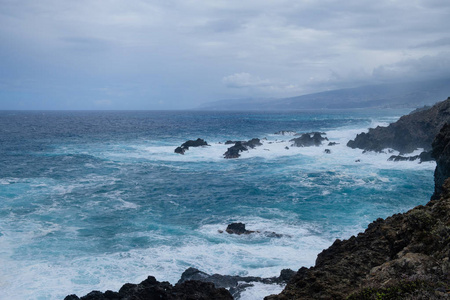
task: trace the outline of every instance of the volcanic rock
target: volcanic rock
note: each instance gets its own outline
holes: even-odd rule
[[[372,128],[366,133],[358,134],[355,139],[348,142],[347,145],[352,148],[357,148],[369,151],[381,152],[384,148],[391,148],[396,150],[403,154],[412,152],[418,148],[422,148],[426,151],[431,150],[432,144],[434,138],[445,123],[450,123],[450,98],[438,103],[427,109],[417,110],[407,115],[401,117],[397,122],[393,123],[386,127],[380,127]]]
[[[325,137],[321,137],[326,133],[315,132],[311,132],[313,133],[307,133],[303,134],[298,138],[291,139],[290,142],[293,142],[292,146],[301,147],[320,146],[322,143],[322,141],[327,141],[329,140]]]
[[[249,276],[236,276],[224,275],[216,274],[210,275],[195,268],[191,267],[184,271],[180,279],[177,284],[180,284],[190,280],[200,281],[213,283],[216,288],[227,288],[235,299],[240,297],[239,296],[246,288],[254,286],[252,283],[258,282],[266,284],[285,284],[295,275],[295,271],[288,269],[283,269],[278,277],[263,278],[259,277]]]
[[[235,145],[227,149],[227,150],[224,154],[224,158],[228,159],[241,157],[240,156],[240,152],[246,151],[249,149],[253,149],[257,146],[261,146],[262,144],[259,138],[254,138],[248,141],[239,141],[235,142]],[[228,141],[224,144],[228,144],[233,143],[233,141]]]
[[[227,226],[226,231],[227,233],[232,234],[237,234],[237,235],[254,233],[256,231],[252,231],[246,230],[245,225],[245,224],[238,222],[240,223],[232,223]]]
[[[199,138],[196,140],[189,140],[184,143],[179,147],[178,147],[173,151],[176,153],[180,154],[184,154],[186,150],[189,150],[189,147],[196,147],[205,146],[209,146],[205,140]]]
[[[174,286],[167,282],[158,282],[154,277],[150,276],[139,284],[134,284],[126,283],[118,292],[106,291],[104,294],[98,291],[94,291],[82,297],[81,300],[142,300],[148,299],[151,300],[155,299],[176,300],[208,300],[212,299],[225,300],[232,300],[233,298],[229,291],[224,288],[216,288],[213,283],[209,282],[188,280],[181,283],[178,283]],[[80,300],[77,295],[69,295],[63,300]]]
[[[437,163],[434,175],[435,186],[435,190],[432,199],[438,199],[442,192],[442,186],[445,180],[450,177],[450,124],[445,124],[442,128],[439,133],[434,140],[432,144],[433,147],[432,154]]]
[[[280,295],[267,296],[265,300],[311,299],[443,299],[449,295],[450,289],[450,177],[450,125],[445,125],[433,141],[433,156],[437,162],[435,174],[435,192],[431,201],[424,206],[418,206],[403,214],[396,214],[385,219],[378,219],[369,225],[365,231],[347,240],[336,240],[330,247],[319,254],[314,267],[308,268],[302,267],[290,281]]]

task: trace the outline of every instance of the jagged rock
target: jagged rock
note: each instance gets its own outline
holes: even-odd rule
[[[389,160],[387,161],[392,161],[396,162],[401,161],[412,161],[416,160],[420,158],[419,155],[406,157],[405,156],[397,155],[393,155],[387,159]]]
[[[255,138],[248,141],[239,141],[235,142],[235,145],[227,149],[227,150],[224,154],[224,158],[228,159],[241,157],[240,156],[240,152],[246,151],[250,148],[251,149],[255,148],[257,146],[261,146],[262,144],[260,140],[261,139]],[[225,144],[227,144],[230,142],[232,143],[232,141],[227,141]]]
[[[434,157],[433,159],[431,151],[424,151],[419,154],[420,162],[434,161]]]
[[[268,284],[280,284],[287,283],[295,275],[295,271],[288,269],[283,269],[278,277],[263,278],[259,277],[249,276],[235,276],[215,274],[211,275],[192,267],[185,270],[177,284],[180,284],[189,280],[208,282],[213,283],[216,288],[225,288],[229,289],[234,298],[239,298],[240,294],[247,288],[254,285],[251,283],[258,282]]]
[[[184,154],[186,150],[189,150],[189,147],[196,147],[205,146],[209,146],[205,140],[199,138],[196,140],[189,140],[184,143],[179,147],[178,147],[173,151],[176,153],[180,154]]]
[[[189,149],[189,147],[195,147],[204,146],[208,146],[207,142],[205,140],[198,138],[198,139],[194,141],[195,140],[189,140],[182,144],[181,147],[184,148]]]
[[[318,256],[314,267],[308,268],[302,267],[290,281],[280,295],[267,296],[265,300],[310,299],[375,299],[384,292],[395,293],[392,297],[386,295],[386,299],[441,299],[449,292],[450,268],[450,125],[445,125],[433,142],[433,155],[437,163],[435,175],[435,193],[430,202],[424,206],[418,206],[404,214],[396,214],[385,219],[378,219],[369,225],[364,232],[343,241],[338,239],[329,248],[322,251]]]
[[[327,154],[331,154],[331,150],[330,149],[326,149],[323,151]]]
[[[236,234],[238,235],[245,234],[258,233],[262,233],[259,231],[254,231],[246,230],[245,225],[245,224],[238,222],[240,223],[232,223],[228,225],[225,231],[230,234]],[[292,236],[277,233],[275,232],[266,231],[262,232],[266,237],[273,238],[291,237]],[[223,233],[223,231],[219,229],[218,233]]]
[[[289,141],[293,142],[292,146],[300,147],[319,146],[322,144],[322,141],[327,141],[329,140],[325,137],[321,137],[326,133],[314,132],[311,133],[307,133],[303,134],[298,138],[295,138]]]
[[[400,152],[400,154],[410,153],[419,148],[422,148],[428,152],[431,148],[432,141],[444,124],[450,122],[450,99],[446,100],[436,104],[432,107],[428,109],[416,111],[402,117],[396,122],[391,124],[387,127],[378,127],[369,129],[368,133],[362,133],[357,135],[355,139],[348,142],[347,146],[366,150],[379,152],[386,148],[391,148]]]
[[[134,284],[126,283],[118,292],[106,291],[104,294],[98,291],[94,291],[81,298],[81,300],[140,300],[148,299],[185,300],[208,300],[213,299],[228,300],[232,300],[233,298],[229,291],[224,288],[216,288],[213,283],[209,282],[189,280],[178,283],[174,286],[167,282],[158,282],[154,277],[150,276],[139,284]],[[65,300],[80,300],[76,295],[70,295],[65,298]]]
[[[340,144],[336,142],[330,142],[329,141],[328,146],[334,146]]]
[[[245,229],[245,224],[244,224],[240,222],[238,223],[232,223],[227,226],[226,231],[227,233],[232,234],[237,234],[237,235],[254,233],[256,231],[250,231]]]
[[[289,147],[287,146],[284,148],[287,150],[289,150]]]
[[[450,124],[445,124],[440,131],[434,140],[432,144],[433,148],[432,152],[432,156],[436,161],[437,165],[434,173],[435,189],[432,199],[438,199],[442,191],[442,186],[444,182],[450,175]]]
[[[181,147],[177,147],[174,151],[176,153],[184,155],[184,154],[186,150],[186,149]]]
[[[224,154],[224,158],[228,159],[241,157],[240,156],[240,152],[247,151],[247,148],[242,145],[242,142],[236,142],[235,145],[227,149],[227,150]]]

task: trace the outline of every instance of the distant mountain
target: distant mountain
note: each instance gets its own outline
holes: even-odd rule
[[[450,78],[445,79],[415,82],[399,83],[372,85],[309,94],[295,97],[278,99],[243,99],[223,100],[204,104],[197,109],[224,110],[291,110],[314,109],[340,109],[363,108],[414,108],[435,103],[450,96]]]

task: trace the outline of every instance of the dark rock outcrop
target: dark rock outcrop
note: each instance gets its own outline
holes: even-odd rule
[[[283,269],[278,277],[263,278],[259,277],[251,276],[235,276],[215,274],[211,275],[194,268],[188,268],[182,275],[180,279],[177,284],[180,284],[191,280],[213,283],[216,288],[227,288],[235,299],[239,297],[242,292],[247,288],[253,286],[252,282],[253,283],[258,282],[266,284],[285,284],[295,275],[295,271],[288,269]]]
[[[392,161],[396,162],[401,161],[411,161],[420,160],[420,163],[434,160],[432,156],[430,151],[425,151],[420,154],[421,155],[409,156],[393,155],[389,157],[388,161]]]
[[[227,226],[226,231],[227,233],[232,234],[237,234],[237,235],[254,233],[256,231],[252,231],[246,230],[245,226],[246,225],[240,222],[238,223],[232,223]]]
[[[407,115],[401,117],[397,122],[393,123],[386,127],[380,127],[372,128],[366,133],[358,134],[355,139],[348,142],[347,147],[362,149],[368,151],[373,151],[380,152],[386,148],[391,148],[401,152],[399,154],[410,153],[419,148],[423,148],[425,151],[429,151],[434,138],[445,123],[450,123],[450,99],[436,104],[432,107],[428,109],[415,111]]]
[[[208,300],[213,299],[228,300],[232,300],[233,298],[229,291],[224,288],[216,288],[213,283],[210,282],[190,280],[178,283],[174,286],[167,282],[158,282],[154,277],[150,276],[139,284],[133,284],[127,283],[117,292],[107,291],[104,293],[98,291],[94,291],[80,298],[75,295],[70,295],[65,298],[65,300],[148,300],[164,299],[167,300]]]
[[[254,231],[248,230],[245,228],[245,224],[244,224],[240,222],[238,223],[232,223],[228,225],[225,231],[230,234],[236,234],[238,235],[256,233],[261,233],[267,237],[272,238],[281,238],[287,236],[285,237],[290,237],[292,236],[276,233],[277,232],[266,231],[260,232],[262,231]],[[223,231],[219,229],[219,233],[223,233]]]
[[[334,146],[340,144],[336,142],[330,142],[329,141],[328,146]]]
[[[437,163],[434,175],[435,186],[435,190],[432,199],[438,199],[442,192],[442,186],[445,180],[450,177],[450,123],[444,125],[434,140],[432,144],[433,148],[431,156],[432,154]]]
[[[240,152],[246,151],[249,149],[253,149],[257,146],[261,146],[262,144],[259,138],[254,138],[248,141],[239,141],[235,142],[234,141],[235,145],[227,149],[227,150],[224,154],[224,158],[228,159],[241,157],[240,156]],[[224,144],[229,144],[233,143],[233,141],[228,141]]]
[[[308,133],[302,134],[299,138],[295,138],[289,141],[293,142],[292,146],[301,147],[320,146],[324,140],[328,141],[328,138],[324,137],[321,136],[326,134],[325,133],[317,132],[311,132],[313,133]]]
[[[187,149],[188,151],[190,147],[196,147],[205,146],[209,146],[205,140],[199,138],[196,140],[189,140],[184,143],[179,147],[178,147],[173,151],[176,153],[180,154],[184,154]]]
[[[380,299],[379,295],[388,293],[387,299],[444,299],[450,292],[450,170],[450,126],[445,125],[433,141],[433,155],[437,162],[435,177],[436,189],[431,201],[424,206],[419,206],[403,214],[396,214],[385,219],[378,219],[369,225],[366,231],[343,241],[337,240],[330,247],[319,254],[314,267],[308,268],[301,268],[291,280],[281,294],[268,296],[265,300],[308,299]]]

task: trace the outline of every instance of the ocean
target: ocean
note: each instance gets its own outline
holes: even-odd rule
[[[93,290],[117,290],[126,282],[138,283],[151,274],[161,281],[177,282],[185,268],[194,267],[211,274],[276,277],[283,268],[297,269],[314,265],[317,254],[332,244],[335,239],[346,239],[362,231],[370,222],[427,203],[433,191],[434,162],[392,162],[386,160],[394,153],[367,153],[346,147],[347,141],[369,128],[396,121],[406,110],[339,110],[331,111],[258,112],[145,111],[0,111],[0,283],[0,299],[62,299],[69,294],[84,295]],[[329,140],[337,145],[299,148],[290,146],[293,136],[274,134],[282,130],[300,132],[325,132]],[[238,159],[224,159],[223,154],[231,145],[223,144],[228,140],[248,140],[252,138],[262,138],[263,145],[245,152]],[[257,284],[243,293],[241,299],[261,299],[267,295],[280,292],[284,286]],[[248,230],[260,231],[249,235],[232,235],[219,232],[232,222],[244,222]],[[183,155],[174,153],[174,149],[186,141],[198,138],[206,140],[210,146],[191,148]],[[265,231],[279,233],[282,237],[268,236]]]

